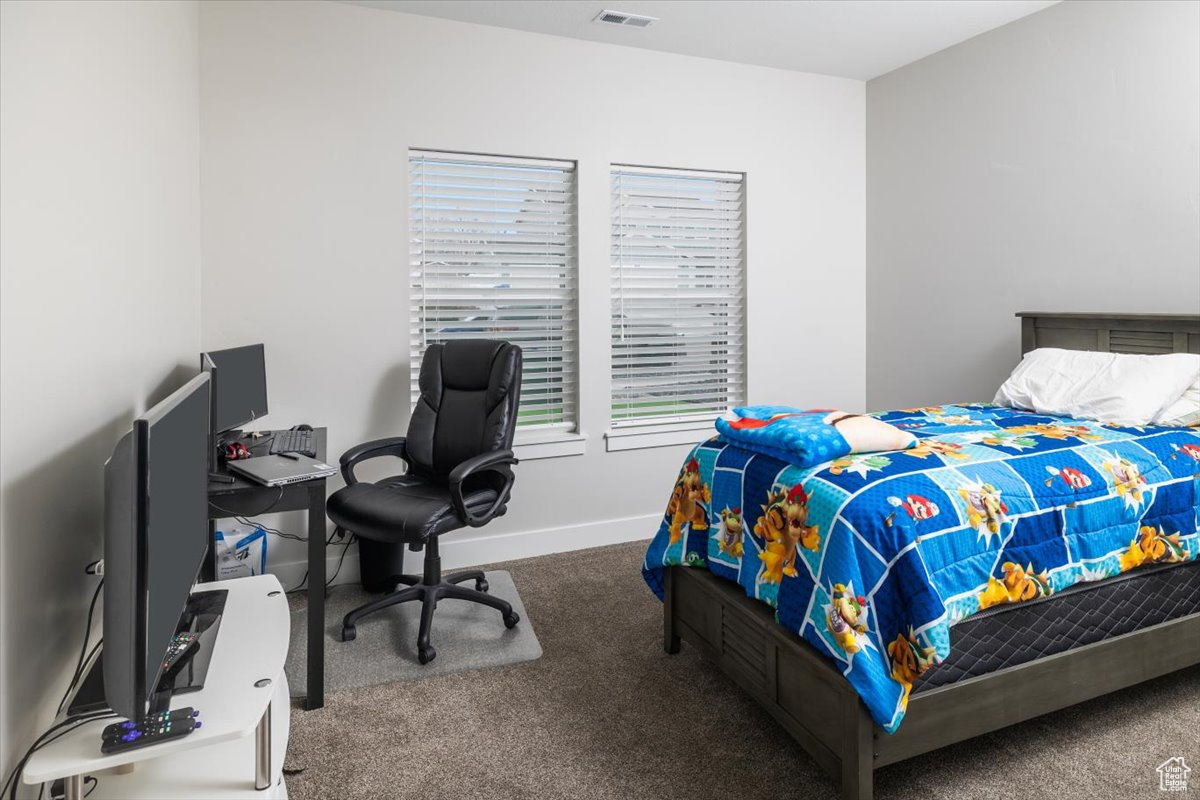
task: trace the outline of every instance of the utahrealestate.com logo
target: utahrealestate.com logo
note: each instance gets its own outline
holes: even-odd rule
[[[1160,781],[1160,790],[1165,791],[1180,792],[1187,791],[1188,786],[1187,779],[1191,770],[1186,764],[1182,756],[1177,756],[1169,759],[1158,766],[1157,770]]]

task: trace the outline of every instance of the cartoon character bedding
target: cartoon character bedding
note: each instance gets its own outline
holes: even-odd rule
[[[684,462],[659,531],[649,546],[642,573],[660,600],[665,565],[701,567],[742,586],[748,595],[776,608],[777,621],[836,662],[880,726],[892,733],[902,721],[912,684],[922,672],[949,655],[952,625],[982,609],[1051,595],[1079,582],[1101,580],[1149,564],[1184,563],[1200,554],[1197,516],[1200,506],[1200,430],[1174,427],[1124,427],[981,404],[890,411],[853,419],[888,423],[904,435],[895,451],[855,453],[852,441],[861,430],[837,436],[803,429],[814,421],[844,430],[843,415],[768,408],[738,410],[749,425],[721,426],[722,434],[696,446]]]

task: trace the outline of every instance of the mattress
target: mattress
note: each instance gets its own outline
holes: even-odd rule
[[[999,606],[978,613],[955,626],[949,658],[927,670],[914,684],[912,694],[1027,663],[1034,660],[1137,631],[1200,612],[1200,562],[1194,561],[1183,564],[1154,567],[1096,583],[1079,584],[1058,594],[1019,605]]]

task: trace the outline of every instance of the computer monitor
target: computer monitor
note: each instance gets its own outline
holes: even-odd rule
[[[136,720],[143,719],[160,680],[164,656],[174,638],[207,549],[207,460],[210,390],[208,375],[200,374],[133,422],[133,429],[120,440],[105,467],[104,602],[103,684],[108,704],[117,714]]]
[[[219,455],[220,447],[217,424],[217,416],[215,398],[217,393],[218,379],[218,371],[209,353],[201,353],[201,373],[209,376],[209,383],[210,401],[209,408],[209,433],[207,451],[209,478],[213,478],[216,474],[220,465],[220,459]]]
[[[212,396],[213,408],[212,431],[214,435],[246,424],[266,415],[268,411],[265,366],[265,352],[263,343],[203,353],[201,359],[201,368],[211,376],[213,381]]]

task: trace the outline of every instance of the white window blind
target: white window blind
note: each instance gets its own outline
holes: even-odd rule
[[[410,150],[411,326],[411,390],[414,405],[419,395],[417,380],[425,346],[457,339],[490,338],[511,341],[523,349],[524,369],[518,427],[576,429],[577,344],[575,163],[570,162],[478,156]]]
[[[611,271],[612,293],[612,412],[614,428],[645,422],[668,422],[710,418],[743,401],[745,379],[744,176],[740,174],[615,167],[611,174],[612,210]]]

